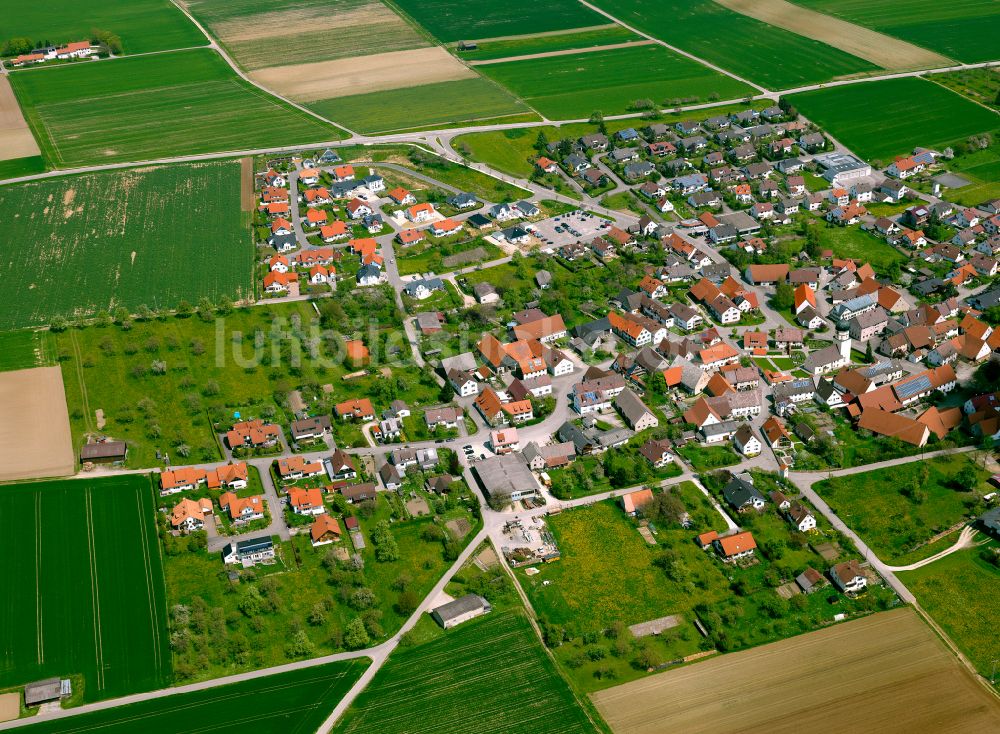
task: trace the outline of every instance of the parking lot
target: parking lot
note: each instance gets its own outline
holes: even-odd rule
[[[611,226],[611,222],[592,214],[577,210],[576,211],[542,220],[531,225],[534,234],[541,244],[541,250],[550,251],[578,242],[589,242]]]

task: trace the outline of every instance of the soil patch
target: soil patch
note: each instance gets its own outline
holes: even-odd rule
[[[254,189],[253,162],[252,157],[245,157],[240,159],[241,171],[240,169],[241,182],[241,210],[245,212],[250,212],[254,210],[256,202],[256,193]]]
[[[400,88],[417,86],[476,77],[473,72],[439,46],[321,62],[268,68],[252,72],[250,76],[259,84],[298,101],[314,101]]]
[[[4,417],[0,424],[0,481],[66,476],[74,473],[75,459],[61,369],[57,367],[38,368],[0,373],[0,408]]]
[[[377,2],[332,13],[328,7],[317,7],[309,9],[280,10],[243,16],[213,24],[213,31],[223,41],[229,43],[291,37],[318,31],[335,31],[374,24],[399,24],[403,22],[388,7]]]
[[[718,0],[719,4],[744,15],[824,43],[858,57],[869,61],[887,70],[900,70],[946,66],[955,63],[950,59],[934,52],[864,27],[781,0]]]
[[[863,731],[890,733],[933,731],[939,734],[997,730],[1000,725],[1000,702],[986,691],[912,610],[905,608],[876,615],[653,676],[593,694],[594,703],[616,733],[650,734],[668,731],[697,731],[703,734],[730,732],[779,734],[808,731],[818,734],[841,732],[853,728],[830,711],[849,710],[856,713],[855,723],[863,721]],[[753,681],[753,695],[747,695],[746,681]]]
[[[0,160],[9,160],[40,155],[39,148],[25,120],[20,107],[6,76],[0,76]]]
[[[467,519],[463,518],[456,519],[450,520],[445,525],[455,538],[460,539],[464,538],[469,532],[471,529],[471,525]]]
[[[18,693],[6,693],[0,695],[0,722],[13,720],[19,718],[20,712],[20,697]]]

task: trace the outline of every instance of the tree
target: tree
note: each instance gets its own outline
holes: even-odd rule
[[[293,634],[291,639],[285,648],[286,657],[291,659],[308,657],[313,654],[315,647],[304,630],[300,629]]]
[[[5,56],[15,56],[29,53],[32,49],[34,45],[31,39],[26,37],[16,37],[6,40],[0,50],[0,55]]]
[[[870,363],[874,363],[874,358],[872,344],[871,340],[869,340],[866,345],[866,351],[865,356],[866,362]]]
[[[539,130],[534,146],[537,151],[541,153],[545,152],[549,143],[547,136],[543,130]]]
[[[794,289],[790,284],[784,283],[779,283],[776,288],[772,302],[775,309],[780,310],[787,310],[792,308],[794,304]]]
[[[382,519],[375,527],[372,533],[372,540],[375,547],[375,552],[376,560],[383,562],[395,561],[398,557],[398,547],[389,527],[388,521]]]
[[[354,618],[348,624],[345,630],[344,641],[346,646],[351,649],[358,649],[366,647],[371,641],[363,621],[359,618]]]

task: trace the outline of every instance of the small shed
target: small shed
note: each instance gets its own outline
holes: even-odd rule
[[[461,41],[458,45],[458,51],[472,51],[478,49],[478,44],[473,41]]]
[[[25,706],[29,707],[34,706],[68,697],[72,694],[72,687],[70,679],[61,679],[57,677],[26,684],[24,691]]]
[[[82,462],[101,463],[115,463],[124,462],[127,457],[127,444],[123,441],[112,441],[106,440],[86,444],[82,447],[80,455]]]

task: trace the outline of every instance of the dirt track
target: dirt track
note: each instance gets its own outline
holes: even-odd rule
[[[299,101],[311,101],[468,78],[476,75],[439,46],[307,64],[267,68],[252,72],[250,76],[259,84]]]
[[[1000,701],[982,687],[910,608],[875,615],[746,651],[725,655],[593,694],[592,698],[615,734],[657,734],[667,732],[790,734],[833,734],[843,732],[879,734],[933,732],[937,734],[1000,731]]]
[[[551,57],[605,51],[654,44],[653,40],[639,40],[601,46],[594,46],[577,49],[568,49],[500,58],[468,62],[470,66],[479,66],[491,64]]]
[[[0,75],[0,160],[8,160],[39,155],[39,148],[24,118],[7,77]]]
[[[781,0],[716,0],[722,5],[744,15],[822,42],[875,64],[887,70],[904,70],[948,66],[953,61],[934,52],[864,27]]]
[[[3,417],[0,421],[0,481],[34,478],[66,476],[73,473],[75,466],[75,453],[73,448],[62,373],[60,367],[44,367],[0,373],[0,407]]]

